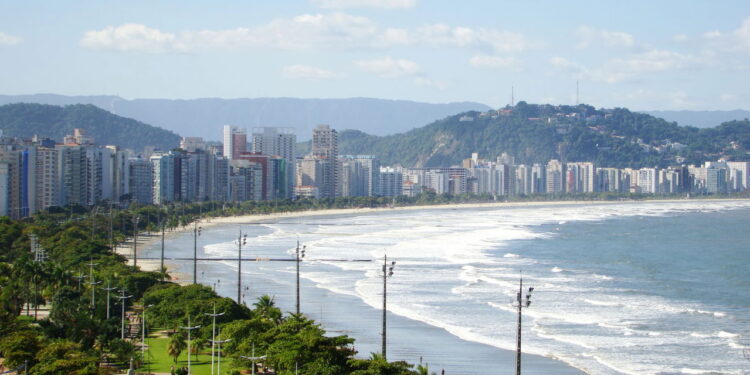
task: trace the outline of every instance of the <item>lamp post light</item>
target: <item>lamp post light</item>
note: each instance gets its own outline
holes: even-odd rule
[[[134,227],[134,232],[133,253],[133,267],[135,268],[137,265],[137,251],[138,229],[138,224],[140,220],[140,216],[134,215],[132,219]]]
[[[216,338],[216,317],[221,316],[226,312],[216,313],[216,307],[214,302],[213,313],[203,313],[206,315],[212,317],[212,333],[211,364],[211,374],[214,375],[214,358],[215,346],[213,342]]]
[[[81,289],[81,283],[83,279],[87,277],[85,274],[81,273],[80,272],[78,276],[74,276],[78,281],[78,290],[80,293]]]
[[[296,255],[296,314],[299,315],[300,313],[300,263],[302,259],[305,255],[306,246],[303,245],[301,249],[300,246],[299,240],[297,240],[297,244],[295,253]]]
[[[146,309],[155,305],[151,304],[143,306],[142,317],[141,321],[142,327],[142,355],[143,361],[147,363],[146,350]],[[147,374],[151,372],[147,370]]]
[[[110,281],[108,281],[107,286],[106,288],[101,288],[107,292],[107,298],[106,315],[106,319],[109,320],[110,316],[110,292],[117,289],[116,287],[110,287]]]
[[[197,284],[197,237],[201,235],[202,227],[197,226],[197,221],[198,220],[194,221],[194,228],[193,232],[194,236],[194,240],[193,273],[193,284]]]
[[[190,320],[190,316],[188,316],[188,326],[186,327],[179,327],[188,331],[188,341],[187,345],[188,355],[188,375],[192,374],[191,373],[191,341],[191,334],[192,330],[197,329],[201,327],[200,325],[195,326],[191,326]]]
[[[519,289],[516,297],[515,306],[518,310],[517,327],[517,347],[516,370],[516,375],[521,375],[521,352],[522,318],[522,309],[530,307],[531,301],[531,295],[534,290],[534,287],[529,287],[527,292],[524,297],[523,284],[523,280],[521,277],[519,280]]]
[[[159,271],[161,272],[162,277],[162,281],[164,281],[165,275],[166,274],[164,266],[164,262],[165,240],[165,234],[166,216],[162,218],[160,216],[161,238],[161,242],[160,263],[160,267]]]
[[[253,361],[252,362],[251,375],[255,375],[255,371],[256,365],[255,361],[258,360],[262,360],[266,359],[266,355],[260,356],[255,356],[255,345],[253,342],[252,349],[252,356],[240,356],[240,358]]]
[[[383,285],[383,297],[382,320],[382,355],[384,359],[386,359],[387,335],[386,312],[387,314],[387,279],[393,276],[394,272],[393,272],[396,262],[392,261],[389,266],[387,261],[387,257],[388,256],[384,255],[384,262],[382,267]]]
[[[89,284],[91,287],[91,295],[92,299],[91,301],[92,317],[93,317],[95,306],[95,293],[96,287],[94,287],[102,282],[100,281],[95,281],[93,273],[93,267],[99,264],[100,263],[93,263],[92,259],[90,257],[90,263],[86,264],[90,267],[89,281],[90,279]]]
[[[241,305],[242,295],[241,283],[242,275],[242,246],[247,244],[247,234],[243,234],[240,228],[239,235],[237,240],[238,248],[238,270],[237,293],[237,303]]]
[[[214,344],[218,344],[218,351],[217,358],[218,356],[217,374],[221,375],[221,366],[220,368],[221,360],[221,345],[222,343],[226,343],[232,341],[232,339],[226,339],[224,340],[211,340],[213,345]]]
[[[125,294],[125,288],[121,289],[121,295],[117,298],[121,300],[121,339],[124,340],[125,336],[125,300],[126,300],[133,297],[133,295],[127,296]]]

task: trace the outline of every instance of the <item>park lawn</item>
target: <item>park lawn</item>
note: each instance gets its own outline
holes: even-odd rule
[[[173,358],[167,354],[169,338],[149,338],[147,342],[149,349],[146,354],[148,360],[143,367],[136,371],[164,372],[169,373],[172,365],[178,368],[183,366],[187,367],[188,362],[187,349],[182,352],[178,358],[177,364]],[[211,355],[210,346],[198,355],[191,355],[191,373],[197,375],[211,375]],[[227,374],[233,369],[230,358],[223,357],[221,363],[221,374]],[[218,360],[217,356],[214,361]]]

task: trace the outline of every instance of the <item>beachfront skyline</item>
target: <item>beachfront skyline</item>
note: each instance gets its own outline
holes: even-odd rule
[[[36,2],[5,3],[0,6],[0,52],[3,56],[0,77],[7,94],[50,92],[70,95],[113,94],[128,98],[145,97],[183,98],[202,97],[345,97],[366,96],[437,102],[471,100],[499,107],[510,102],[510,86],[515,86],[516,100],[570,104],[575,102],[576,81],[580,81],[580,100],[601,107],[627,106],[636,109],[735,109],[748,101],[747,57],[750,52],[750,7],[745,1],[724,1],[720,6],[703,2],[630,2],[626,4],[574,2],[521,3],[480,1],[458,8],[453,2],[408,0],[304,0],[279,2],[225,2],[206,4],[175,2],[58,2],[41,7]]]

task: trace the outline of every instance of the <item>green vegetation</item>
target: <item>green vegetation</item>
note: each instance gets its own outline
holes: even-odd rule
[[[503,111],[486,113],[472,112],[462,113],[401,134],[380,137],[353,130],[343,130],[339,136],[339,154],[375,154],[384,165],[400,164],[404,166],[429,167],[460,165],[461,160],[470,157],[471,153],[478,152],[482,157],[493,158],[504,152],[515,157],[517,163],[546,163],[549,159],[560,158],[562,150],[568,161],[592,161],[606,167],[649,167],[688,163],[698,163],[723,157],[733,160],[750,160],[750,121],[731,121],[712,128],[700,129],[668,122],[659,118],[621,108],[599,110],[587,105],[569,106],[535,105],[519,102],[516,106],[507,108]],[[300,155],[310,147],[309,142],[298,145]]]
[[[142,150],[145,145],[153,146],[165,150],[169,150],[179,145],[179,136],[175,133],[134,120],[116,115],[92,105],[69,105],[64,107],[38,104],[19,103],[0,106],[0,127],[5,135],[10,136],[29,138],[34,135],[42,137],[50,137],[59,142],[66,135],[73,134],[73,128],[81,128],[85,130],[87,136],[92,137],[97,145],[114,145],[135,150]]]

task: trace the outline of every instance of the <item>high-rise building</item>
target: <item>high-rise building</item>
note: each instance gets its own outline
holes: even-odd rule
[[[563,192],[563,164],[559,161],[555,159],[551,159],[547,164],[546,173],[546,193],[551,194],[558,194]]]
[[[379,186],[379,191],[378,195],[386,197],[394,197],[403,195],[403,174],[398,170],[388,167],[380,167]]]
[[[57,149],[59,153],[58,166],[61,191],[60,198],[63,205],[71,204],[94,205],[103,198],[103,177],[104,168],[103,161],[104,151],[93,146],[69,145],[58,145]]]
[[[294,133],[294,128],[274,127],[260,127],[252,129],[252,152],[266,155],[279,156],[284,159],[286,187],[280,190],[284,193],[278,198],[292,198],[294,189],[295,171],[295,158],[296,136]]]
[[[240,202],[249,200],[258,201],[263,200],[263,169],[260,163],[253,162],[245,160],[238,160],[233,162],[233,172],[230,179],[231,189],[231,201]]]
[[[176,200],[180,197],[176,193],[179,189],[179,179],[178,156],[173,153],[156,153],[149,158],[152,165],[152,176],[153,180],[152,184],[153,198],[152,200],[154,204],[165,204]]]
[[[129,175],[129,192],[133,200],[143,205],[152,204],[154,198],[152,185],[153,181],[153,166],[150,161],[139,158],[131,158],[128,163]]]
[[[341,196],[376,196],[378,187],[380,174],[380,167],[378,159],[370,155],[344,155],[339,158],[339,163],[338,170],[340,171],[339,186],[338,190]]]
[[[226,158],[230,160],[238,159],[241,154],[247,151],[247,137],[246,130],[226,124],[223,129],[223,153]]]
[[[58,195],[59,188],[58,167],[58,151],[52,148],[41,147],[37,147],[36,152],[36,163],[35,167],[36,181],[36,210],[43,210],[59,204]]]
[[[319,125],[313,130],[312,149],[312,156],[317,159],[328,161],[320,164],[323,169],[323,178],[321,182],[316,185],[322,198],[332,198],[339,195],[338,188],[339,183],[338,158],[338,136],[336,130],[331,129],[329,125]]]
[[[207,151],[207,145],[202,137],[182,137],[180,143],[180,148],[187,152],[195,152],[199,150]]]

